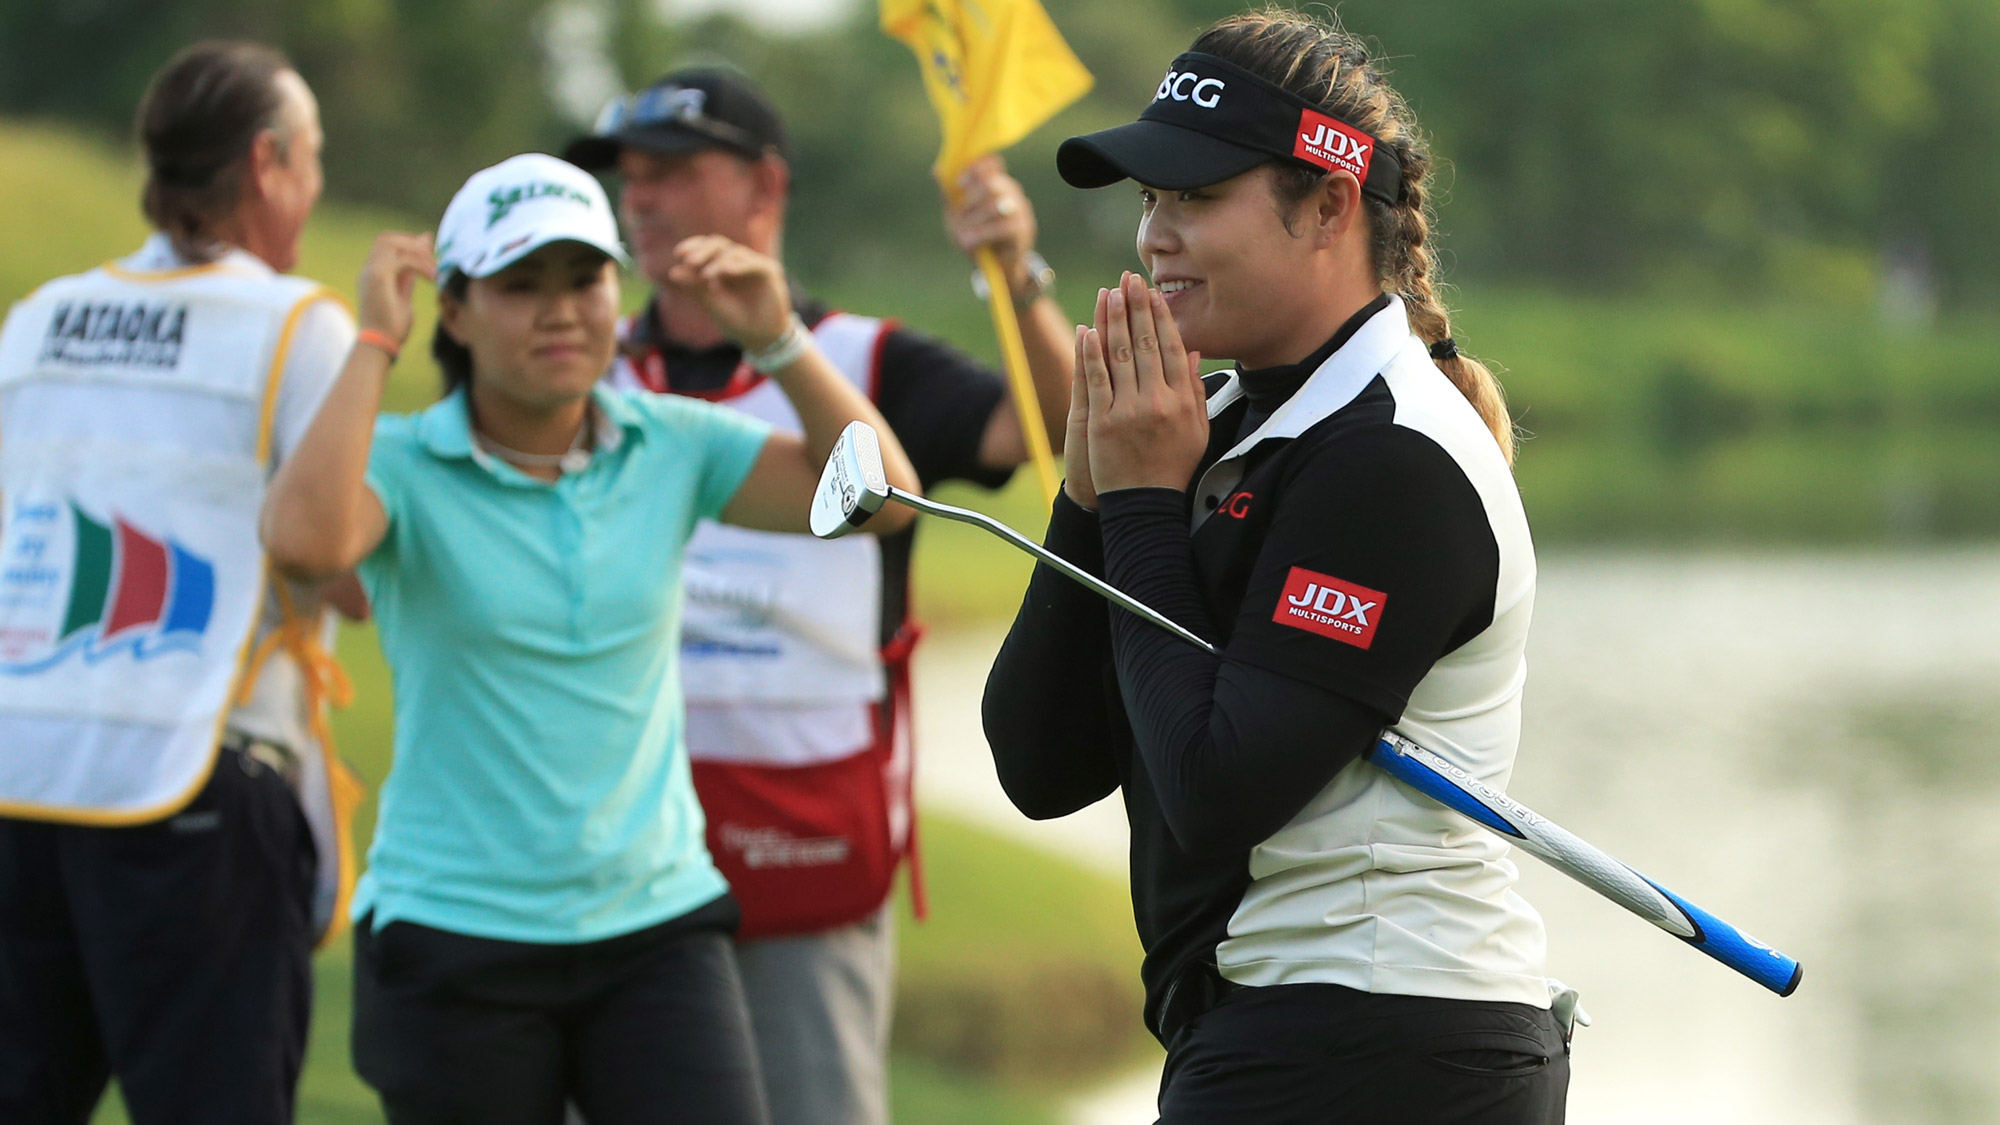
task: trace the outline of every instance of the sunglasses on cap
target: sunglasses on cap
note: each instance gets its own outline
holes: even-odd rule
[[[705,111],[709,92],[690,86],[664,85],[651,87],[611,101],[601,111],[592,131],[596,137],[607,137],[630,131],[670,126],[691,131],[725,146],[753,155],[761,154],[766,145],[746,129],[711,116]]]

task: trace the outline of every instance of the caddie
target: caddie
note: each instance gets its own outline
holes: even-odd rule
[[[912,848],[909,658],[918,634],[907,607],[912,533],[829,541],[704,523],[688,548],[682,670],[688,709],[687,740],[711,851],[743,907],[737,950],[775,1124],[862,1125],[886,1120],[886,1060],[894,968],[891,921],[884,906],[894,873]],[[785,131],[776,108],[746,77],[725,67],[677,69],[643,91],[608,105],[593,134],[568,146],[571,162],[620,176],[620,212],[639,267],[657,286],[654,297],[623,325],[621,355],[609,379],[619,387],[715,400],[791,432],[802,425],[778,386],[756,373],[703,310],[664,284],[678,241],[717,233],[769,256],[780,253],[790,182]],[[1029,455],[1022,424],[998,374],[942,344],[875,317],[840,312],[806,296],[793,281],[792,305],[844,377],[871,397],[902,442],[926,489],[954,478],[998,488]],[[991,247],[1008,276],[1041,411],[1060,450],[1073,357],[1069,325],[1051,295],[1052,271],[1033,250],[1036,222],[1020,185],[991,157],[967,171],[945,221],[961,251]]]
[[[309,1025],[312,947],[344,913],[345,818],[360,790],[325,744],[323,697],[335,684],[320,590],[270,581],[257,523],[268,476],[301,437],[356,337],[352,318],[330,289],[288,274],[321,186],[321,130],[312,91],[280,52],[250,43],[201,42],[177,54],[153,78],[136,115],[147,171],[142,207],[156,231],[134,255],[45,285],[13,307],[0,332],[0,633],[0,1122],[85,1123],[114,1075],[133,1120],[146,1123],[289,1123]]]

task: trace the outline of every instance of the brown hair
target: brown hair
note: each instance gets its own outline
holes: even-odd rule
[[[147,172],[141,203],[147,219],[171,239],[177,252],[191,261],[205,261],[217,253],[212,227],[236,207],[253,143],[263,131],[278,128],[285,103],[274,79],[292,66],[288,58],[274,48],[248,42],[204,41],[180,50],[151,80],[135,115],[135,131],[146,158]],[[281,129],[278,138],[281,147],[288,138]]]
[[[1332,18],[1323,20],[1281,7],[1227,17],[1203,33],[1189,49],[1221,57],[1319,106],[1326,113],[1373,135],[1380,147],[1393,153],[1404,172],[1398,200],[1393,205],[1363,195],[1371,236],[1371,254],[1382,288],[1402,296],[1415,335],[1432,345],[1452,337],[1449,313],[1441,298],[1436,248],[1431,233],[1435,218],[1428,197],[1432,160],[1426,140],[1405,100],[1387,82],[1385,69],[1370,57],[1367,45]],[[1497,377],[1480,361],[1461,353],[1435,362],[1478,411],[1511,463],[1515,452],[1515,430]],[[1324,171],[1279,161],[1272,165],[1281,202],[1297,205],[1324,181]]]

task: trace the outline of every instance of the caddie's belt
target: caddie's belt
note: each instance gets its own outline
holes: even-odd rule
[[[247,763],[255,763],[271,769],[290,786],[296,790],[300,779],[301,767],[299,756],[286,745],[270,740],[256,737],[234,730],[226,730],[220,744],[222,749],[240,754]]]

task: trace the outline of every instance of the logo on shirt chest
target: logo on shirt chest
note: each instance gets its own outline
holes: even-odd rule
[[[1273,615],[1274,622],[1321,635],[1364,649],[1371,647],[1387,594],[1300,567],[1292,567]]]

